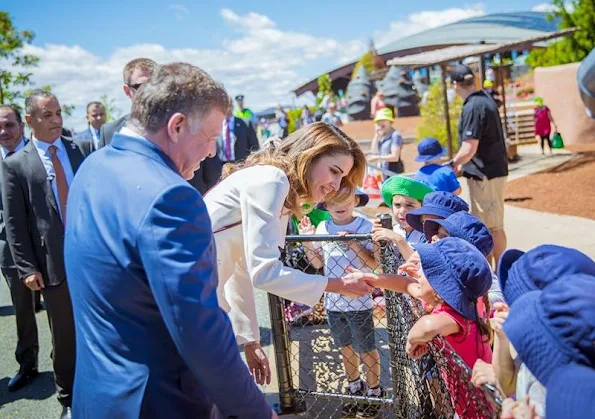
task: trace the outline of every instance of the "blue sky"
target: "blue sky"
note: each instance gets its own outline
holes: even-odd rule
[[[410,34],[467,17],[498,12],[521,11],[544,8],[548,1],[530,0],[503,0],[478,3],[452,0],[448,2],[434,0],[403,2],[385,0],[363,1],[304,1],[282,2],[269,0],[212,2],[198,1],[192,2],[147,0],[80,2],[59,7],[56,2],[9,0],[7,10],[18,28],[34,30],[36,38],[29,50],[42,58],[40,67],[34,71],[36,84],[52,84],[60,100],[77,106],[74,117],[67,121],[67,125],[78,129],[84,127],[84,105],[104,93],[113,98],[122,112],[126,112],[129,104],[121,91],[121,69],[127,60],[140,56],[148,56],[159,62],[187,61],[204,68],[224,83],[232,95],[241,92],[247,95],[247,103],[257,110],[280,102],[291,103],[291,89],[325,71],[360,55],[371,37],[378,46]]]

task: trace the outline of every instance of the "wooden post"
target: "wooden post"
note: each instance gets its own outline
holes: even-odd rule
[[[478,65],[479,75],[480,87],[478,88],[482,89],[485,78],[485,62],[484,57],[485,56],[481,55],[479,57],[479,67]]]
[[[446,67],[443,63],[443,65],[440,64],[443,95],[444,107],[445,122],[446,126],[448,143],[448,154],[450,159],[454,158],[453,157],[453,141],[451,131],[450,120],[449,115],[448,92],[447,94],[448,86],[446,80]]]
[[[502,94],[502,98],[503,114],[504,134],[506,140],[508,137],[508,120],[506,102],[506,93],[505,86],[506,84],[504,80],[503,67],[502,62],[498,67],[499,78],[500,82],[500,87]]]

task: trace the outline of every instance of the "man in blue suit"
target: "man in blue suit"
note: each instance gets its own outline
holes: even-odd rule
[[[86,110],[86,116],[88,123],[88,129],[76,134],[74,138],[86,140],[92,143],[95,151],[99,148],[100,132],[101,127],[106,123],[106,111],[104,105],[100,102],[95,101],[88,104]]]
[[[215,153],[215,145],[225,113],[231,103],[224,89],[201,70],[188,64],[176,63],[157,68],[153,77],[135,94],[128,125],[115,135],[110,145],[94,153],[81,167],[70,189],[65,244],[65,262],[69,277],[77,279],[70,283],[76,328],[77,360],[72,416],[78,418],[276,418],[240,357],[228,317],[219,307],[216,295],[217,279],[216,257],[210,220],[200,193],[187,182],[204,158]]]

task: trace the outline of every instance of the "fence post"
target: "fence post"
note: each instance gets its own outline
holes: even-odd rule
[[[279,390],[280,406],[282,413],[295,413],[294,389],[291,370],[289,334],[285,319],[283,300],[279,297],[269,293],[268,296],[272,335],[274,349]]]

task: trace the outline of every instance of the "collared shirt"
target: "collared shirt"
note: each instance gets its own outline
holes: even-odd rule
[[[95,149],[97,149],[99,148],[100,130],[97,130],[95,129],[91,126],[89,126],[89,129],[92,136],[92,139]]]
[[[39,155],[47,174],[49,180],[51,184],[52,191],[54,195],[61,218],[64,219],[61,208],[62,208],[58,192],[56,178],[49,147],[53,145],[57,147],[58,149],[56,154],[63,168],[68,186],[70,186],[73,180],[74,174],[66,149],[66,147],[60,137],[52,143],[47,143],[39,140],[32,136],[33,143]]]
[[[0,146],[0,152],[2,159],[3,160],[4,160],[10,151],[11,150],[9,150],[3,146]],[[25,138],[23,138],[19,144],[18,144],[14,150],[15,153],[21,149],[25,146]]]

